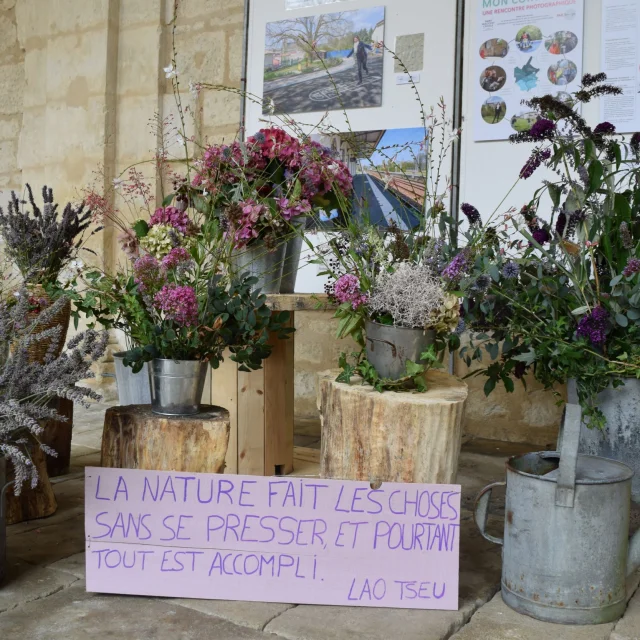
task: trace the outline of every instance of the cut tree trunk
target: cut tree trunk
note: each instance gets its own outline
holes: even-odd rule
[[[461,442],[463,409],[468,390],[464,382],[441,371],[429,371],[427,375],[428,391],[424,393],[400,392],[378,392],[357,377],[353,377],[350,384],[335,382],[339,371],[327,371],[319,375],[318,407],[320,411],[322,424],[321,475],[327,478],[369,481],[373,483],[394,482],[450,484],[455,481]]]
[[[70,465],[72,432],[73,424],[73,401],[63,398],[55,398],[50,402],[50,407],[55,409],[60,415],[67,418],[67,421],[51,420],[43,420],[40,423],[44,430],[40,438],[42,442],[50,447],[58,453],[57,457],[50,456],[46,456],[46,464],[49,477],[56,477],[68,473]]]
[[[38,471],[39,477],[38,485],[32,489],[29,482],[23,484],[20,495],[15,495],[13,486],[8,488],[6,494],[6,504],[7,510],[6,520],[7,524],[15,524],[24,521],[47,517],[56,512],[57,508],[57,502],[47,473],[46,456],[37,445],[32,445],[30,453],[32,460]],[[8,481],[14,480],[12,466],[8,464]]]
[[[209,473],[222,473],[228,445],[230,427],[229,412],[219,407],[203,405],[198,415],[166,417],[152,413],[150,405],[111,406],[106,412],[103,435],[101,463],[103,467]]]

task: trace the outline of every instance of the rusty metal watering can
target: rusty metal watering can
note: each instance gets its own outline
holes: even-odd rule
[[[514,610],[544,621],[567,624],[598,624],[617,620],[623,613],[627,604],[626,580],[640,565],[640,530],[629,542],[630,499],[633,471],[622,463],[598,457],[578,454],[581,412],[579,405],[567,404],[559,452],[540,452],[511,457],[506,464],[507,481],[488,485],[476,498],[475,520],[484,538],[503,546],[502,595],[504,602]],[[490,535],[485,531],[492,488],[506,484],[506,514],[503,540]]]

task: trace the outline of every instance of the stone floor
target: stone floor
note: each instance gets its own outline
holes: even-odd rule
[[[71,474],[53,480],[60,509],[50,518],[13,525],[8,529],[8,557],[11,565],[9,581],[0,589],[0,640],[84,640],[90,637],[117,640],[257,640],[266,638],[300,640],[506,640],[640,640],[640,590],[635,593],[624,617],[617,624],[583,627],[549,625],[515,613],[504,605],[498,592],[500,577],[500,548],[484,540],[477,531],[469,508],[477,491],[490,482],[503,479],[505,457],[517,452],[517,447],[487,442],[467,442],[461,457],[458,480],[463,489],[460,572],[460,606],[457,612],[357,608],[115,596],[86,593],[84,582],[84,507],[83,467],[99,464],[99,447],[105,404],[76,413]],[[317,436],[303,434],[297,438],[296,475],[317,474]],[[490,522],[498,532],[500,525],[499,513]],[[635,590],[640,577],[630,586]]]

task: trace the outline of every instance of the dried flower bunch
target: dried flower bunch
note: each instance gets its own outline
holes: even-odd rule
[[[394,325],[409,328],[419,328],[430,329],[440,321],[441,310],[445,301],[445,293],[443,281],[432,273],[431,269],[427,266],[404,263],[400,263],[394,272],[382,272],[375,282],[368,304],[375,317],[389,315]],[[457,325],[457,319],[452,329]]]
[[[68,203],[60,214],[51,189],[45,186],[42,190],[43,204],[42,209],[36,204],[31,187],[27,184],[28,201],[22,200],[12,191],[6,213],[0,206],[0,234],[5,242],[7,256],[16,264],[25,282],[32,284],[54,285],[62,269],[76,258],[85,240],[85,233],[91,224],[91,211],[82,203],[76,206]],[[99,228],[91,233],[98,232]]]
[[[23,289],[11,300],[0,302],[0,344],[12,346],[12,354],[6,354],[0,368],[0,456],[6,457],[13,465],[15,472],[15,490],[18,494],[24,482],[30,481],[32,486],[37,485],[38,475],[29,455],[29,446],[35,442],[46,454],[57,455],[48,446],[37,442],[42,430],[38,421],[44,419],[67,420],[49,407],[49,401],[55,397],[67,398],[76,403],[86,404],[89,399],[99,400],[100,396],[90,389],[76,386],[77,382],[94,376],[90,368],[92,363],[103,356],[108,342],[108,333],[90,330],[77,335],[69,341],[66,351],[56,358],[50,349],[42,363],[33,361],[28,352],[29,346],[44,340],[50,340],[50,345],[55,349],[57,335],[62,329],[58,326],[48,329],[42,329],[67,301],[63,296],[45,309],[34,319],[30,315],[31,306],[29,293]]]

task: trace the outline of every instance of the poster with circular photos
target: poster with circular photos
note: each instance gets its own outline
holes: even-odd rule
[[[474,0],[476,4],[475,37],[472,53],[474,60],[474,141],[506,140],[512,134],[529,130],[537,117],[524,102],[534,97],[550,94],[565,100],[571,100],[571,94],[578,89],[582,72],[584,0],[575,0],[571,3],[541,3],[537,0],[526,0],[516,3],[499,0]]]

